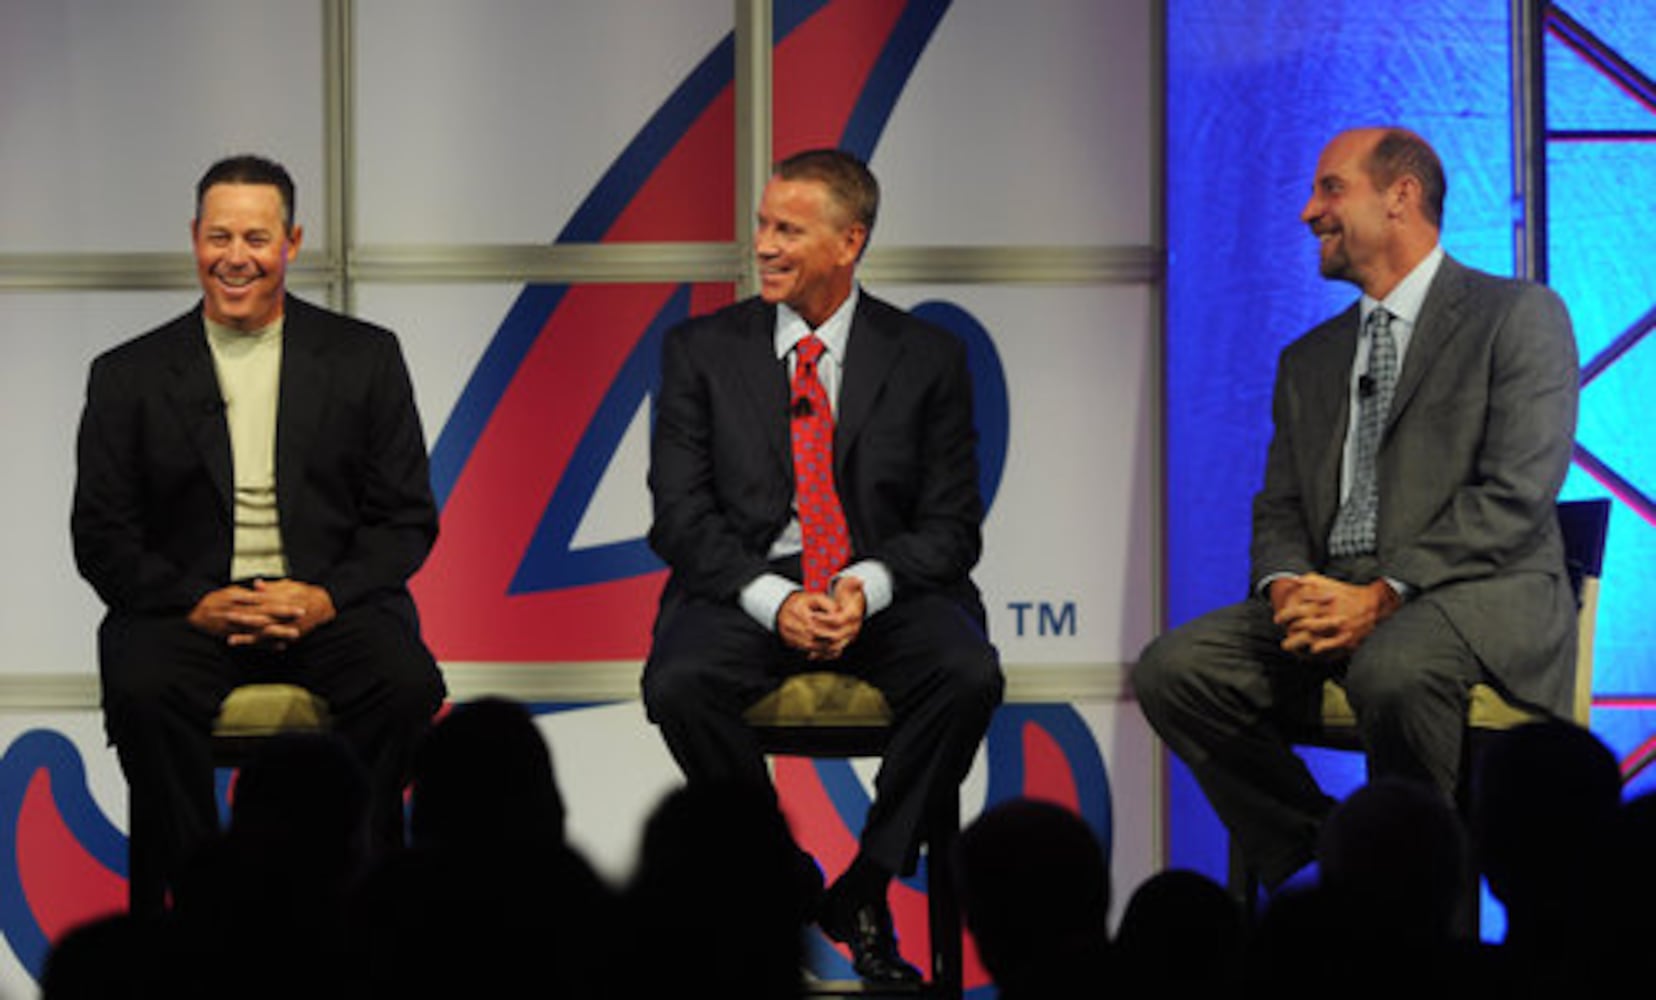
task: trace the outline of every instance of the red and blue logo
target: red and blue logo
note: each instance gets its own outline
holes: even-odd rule
[[[0,758],[0,930],[23,969],[38,978],[51,945],[63,932],[88,919],[125,909],[127,885],[127,838],[91,796],[83,754],[65,734],[37,728],[20,735]],[[985,742],[986,803],[1022,796],[1038,797],[1067,806],[1088,820],[1108,848],[1112,819],[1108,778],[1095,736],[1075,709],[1067,705],[1006,705],[996,714]],[[850,862],[869,802],[867,789],[848,761],[783,758],[776,761],[776,784],[799,841],[833,874]],[[893,887],[893,912],[903,954],[920,968],[928,967],[929,937],[925,896],[930,874],[924,859],[918,871]],[[813,935],[811,961],[817,975],[832,979],[855,978],[845,953],[821,935]],[[990,979],[968,947],[964,981],[968,988],[987,987]],[[220,803],[227,800],[230,774],[220,773]]]
[[[656,391],[661,337],[676,322],[730,302],[730,285],[529,285],[522,291],[495,333],[433,447],[433,482],[442,510],[442,537],[414,584],[428,641],[441,661],[564,662],[643,658],[665,571],[642,537],[580,546],[577,533],[624,436]],[[614,162],[570,219],[556,242],[571,244],[686,241],[729,242],[734,208],[734,39],[728,36],[693,69]],[[938,0],[819,0],[777,4],[774,57],[775,148],[783,152],[832,144],[869,158],[903,87],[949,5]],[[988,332],[959,306],[933,302],[913,310],[957,332],[968,345],[974,374],[986,502],[992,499],[1005,459],[1008,434],[1007,392],[998,356]]]
[[[731,301],[729,286],[666,283],[653,285],[527,285],[502,321],[432,448],[433,483],[442,509],[442,538],[415,584],[428,640],[441,661],[548,662],[642,659],[665,571],[641,537],[592,545],[579,544],[579,529],[626,434],[657,390],[660,338],[674,323]],[[75,923],[125,906],[126,837],[92,799],[82,753],[67,735],[39,728],[18,736],[0,760],[0,928],[22,967],[37,977],[52,940]],[[773,70],[776,150],[838,145],[868,159],[911,73],[949,6],[948,0],[778,0]],[[557,237],[558,243],[729,242],[734,206],[734,40],[727,36],[678,86],[606,172]],[[1070,805],[1108,839],[1111,823],[1108,781],[1095,737],[1077,711],[1065,705],[1007,705],[997,714],[986,742],[987,802],[1028,794]],[[777,762],[777,784],[800,839],[833,873],[850,860],[869,795],[848,762],[785,760]],[[993,503],[1007,455],[1010,414],[1004,374],[991,334],[955,303],[926,302],[913,311],[955,332],[966,344],[973,373],[985,504]],[[894,890],[894,909],[906,956],[926,967],[925,867]],[[835,978],[851,975],[845,957],[822,938],[814,958],[818,973]],[[986,987],[988,978],[968,953],[967,986]]]

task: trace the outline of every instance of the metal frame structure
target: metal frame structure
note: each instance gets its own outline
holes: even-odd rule
[[[1522,216],[1515,221],[1515,270],[1520,276],[1545,283],[1550,277],[1549,204],[1553,193],[1548,178],[1549,153],[1553,144],[1656,142],[1656,118],[1650,128],[1565,129],[1552,127],[1547,116],[1549,95],[1545,59],[1547,39],[1555,39],[1611,83],[1656,115],[1656,81],[1565,9],[1566,5],[1550,0],[1512,0],[1513,52],[1515,187]],[[1574,462],[1646,522],[1656,525],[1656,500],[1607,462],[1578,442],[1574,451]],[[1656,331],[1656,301],[1582,365],[1581,386],[1585,388]],[[1656,735],[1650,735],[1622,761],[1623,781],[1630,781],[1656,761]],[[1649,695],[1636,693],[1595,696],[1592,703],[1599,708],[1647,709],[1652,702]]]
[[[771,0],[733,0],[737,110],[736,243],[518,244],[448,246],[364,245],[356,243],[355,77],[356,3],[352,0],[321,0],[324,38],[324,198],[327,238],[323,251],[301,256],[290,272],[294,285],[327,287],[329,302],[349,312],[357,283],[510,282],[734,282],[740,295],[753,290],[749,229],[770,167],[772,95],[770,61],[773,18]],[[875,281],[1028,285],[1160,284],[1163,257],[1159,233],[1156,246],[871,247],[861,271]],[[0,254],[0,290],[147,290],[192,288],[196,284],[188,253],[102,253]],[[1158,161],[1151,177],[1162,176]]]
[[[382,245],[357,242],[357,3],[353,0],[320,0],[323,62],[323,240],[312,242],[289,270],[290,285],[318,291],[333,307],[353,312],[360,284],[732,282],[739,296],[755,291],[751,238],[752,221],[771,166],[773,1],[731,0],[735,46],[736,156],[734,242],[718,243]],[[874,245],[860,266],[860,274],[872,282],[1025,287],[1132,285],[1150,289],[1150,370],[1159,376],[1151,391],[1152,412],[1162,412],[1165,229],[1164,210],[1165,114],[1161,82],[1165,65],[1165,3],[1150,0],[1151,24],[1155,26],[1149,90],[1152,96],[1151,245],[1039,246]],[[0,293],[193,290],[197,283],[191,253],[180,252],[0,253]],[[450,684],[458,695],[484,691],[546,697],[626,698],[636,695],[636,664],[602,663],[560,664],[557,672],[522,671],[485,663],[456,665]],[[1126,698],[1124,664],[1021,665],[1009,674],[1009,697],[1025,701]],[[96,677],[37,675],[5,679],[0,686],[0,706],[77,707],[95,704]],[[1152,435],[1156,457],[1149,537],[1163,537],[1163,435],[1159,426]],[[1163,615],[1162,559],[1152,566],[1155,621]]]

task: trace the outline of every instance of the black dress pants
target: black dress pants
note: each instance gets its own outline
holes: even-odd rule
[[[769,786],[769,775],[754,733],[742,717],[744,711],[794,673],[825,669],[857,676],[882,691],[894,713],[892,733],[875,782],[875,795],[861,837],[861,855],[894,873],[911,873],[916,867],[925,814],[938,792],[957,789],[1001,699],[1004,684],[996,649],[988,642],[982,621],[940,595],[898,601],[865,622],[861,633],[838,661],[812,662],[756,623],[735,604],[685,599],[660,619],[642,681],[644,704],[688,781],[740,781]]]
[[[193,629],[182,616],[108,615],[99,630],[99,650],[105,724],[129,787],[132,841],[143,846],[131,859],[133,886],[170,883],[193,852],[215,834],[218,822],[210,731],[222,699],[237,685],[258,682],[285,682],[305,687],[328,701],[333,728],[357,753],[368,773],[372,788],[371,835],[380,849],[402,841],[402,791],[414,749],[445,694],[439,668],[412,626],[402,617],[376,604],[347,610],[285,651],[233,646]],[[159,907],[158,899],[133,900],[141,908]]]

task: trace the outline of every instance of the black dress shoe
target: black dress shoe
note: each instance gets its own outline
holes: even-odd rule
[[[890,912],[884,899],[852,900],[836,886],[830,888],[824,896],[818,922],[826,934],[835,941],[850,946],[854,970],[864,982],[881,986],[920,986],[923,981],[922,973],[899,955]]]

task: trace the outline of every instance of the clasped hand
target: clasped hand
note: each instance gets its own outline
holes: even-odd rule
[[[284,649],[335,617],[336,612],[329,593],[322,587],[289,579],[254,581],[251,586],[235,584],[213,591],[201,598],[188,616],[189,623],[202,632],[224,639],[231,646],[268,645],[277,649]]]
[[[853,577],[839,577],[834,583],[829,593],[794,592],[785,600],[777,615],[778,634],[787,645],[803,652],[812,661],[829,661],[839,658],[860,632],[866,613],[866,598],[861,580]]]
[[[1353,652],[1368,635],[1400,606],[1401,598],[1383,578],[1364,585],[1353,584],[1312,573],[1296,577],[1285,577],[1272,582],[1269,592],[1274,611],[1274,621],[1286,632],[1281,647],[1288,652],[1312,658],[1345,656]]]

